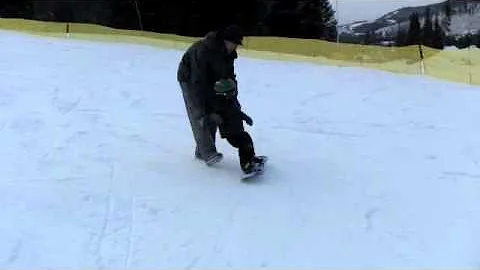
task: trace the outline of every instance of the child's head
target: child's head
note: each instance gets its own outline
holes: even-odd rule
[[[216,82],[214,86],[215,92],[217,96],[229,98],[231,97],[235,97],[237,94],[237,86],[236,82],[233,79],[229,78],[227,79],[222,79]]]

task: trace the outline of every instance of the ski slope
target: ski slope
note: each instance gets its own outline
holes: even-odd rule
[[[343,68],[299,63],[240,58],[236,65],[240,86],[240,100],[244,109],[254,120],[254,126],[247,128],[254,140],[258,153],[271,157],[262,180],[253,184],[241,183],[236,151],[220,138],[217,146],[225,155],[224,161],[215,168],[209,168],[193,158],[194,143],[176,78],[177,64],[183,52],[136,45],[112,44],[38,37],[2,31],[0,35],[0,268],[18,269],[23,268],[136,268],[270,268],[311,269],[324,267],[347,268],[480,268],[480,125],[480,91],[478,87],[446,82],[426,77],[401,75],[357,68]]]

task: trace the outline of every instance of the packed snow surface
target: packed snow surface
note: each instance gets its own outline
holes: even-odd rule
[[[40,268],[250,268],[269,267],[294,269],[327,267],[346,268],[386,267],[391,268],[478,268],[480,264],[480,124],[480,91],[478,87],[447,82],[427,77],[401,75],[372,70],[254,59],[240,57],[236,64],[242,107],[255,120],[252,127],[245,126],[254,139],[257,153],[270,156],[264,176],[254,183],[242,183],[236,150],[219,137],[217,146],[226,158],[215,167],[207,167],[194,158],[194,145],[176,75],[177,64],[183,52],[137,45],[100,43],[29,36],[11,32],[0,32],[0,214],[0,268]]]

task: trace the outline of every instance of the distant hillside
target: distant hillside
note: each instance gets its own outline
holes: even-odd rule
[[[372,33],[376,36],[380,36],[386,41],[392,41],[399,31],[407,31],[409,26],[409,16],[416,11],[420,16],[420,21],[422,25],[424,21],[424,15],[426,8],[430,8],[433,17],[438,16],[442,26],[448,36],[463,36],[467,34],[477,34],[480,29],[480,1],[454,1],[450,0],[443,2],[434,4],[419,6],[402,8],[388,13],[373,21],[360,21],[339,26],[340,41],[345,42],[361,43],[364,40],[366,35],[371,35]],[[446,7],[448,3],[451,7],[451,25],[447,28],[446,21]]]

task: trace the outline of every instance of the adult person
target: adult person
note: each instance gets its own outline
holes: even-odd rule
[[[215,96],[214,84],[221,79],[233,79],[237,84],[234,68],[234,62],[238,56],[236,50],[238,46],[242,44],[244,36],[241,28],[236,25],[231,25],[218,31],[209,32],[206,36],[190,46],[183,55],[179,64],[177,72],[177,79],[181,88],[187,113],[196,145],[195,152],[195,157],[201,159],[208,165],[212,165],[222,160],[223,155],[217,151],[215,143],[215,138],[218,127],[221,121],[217,114],[212,113]]]

